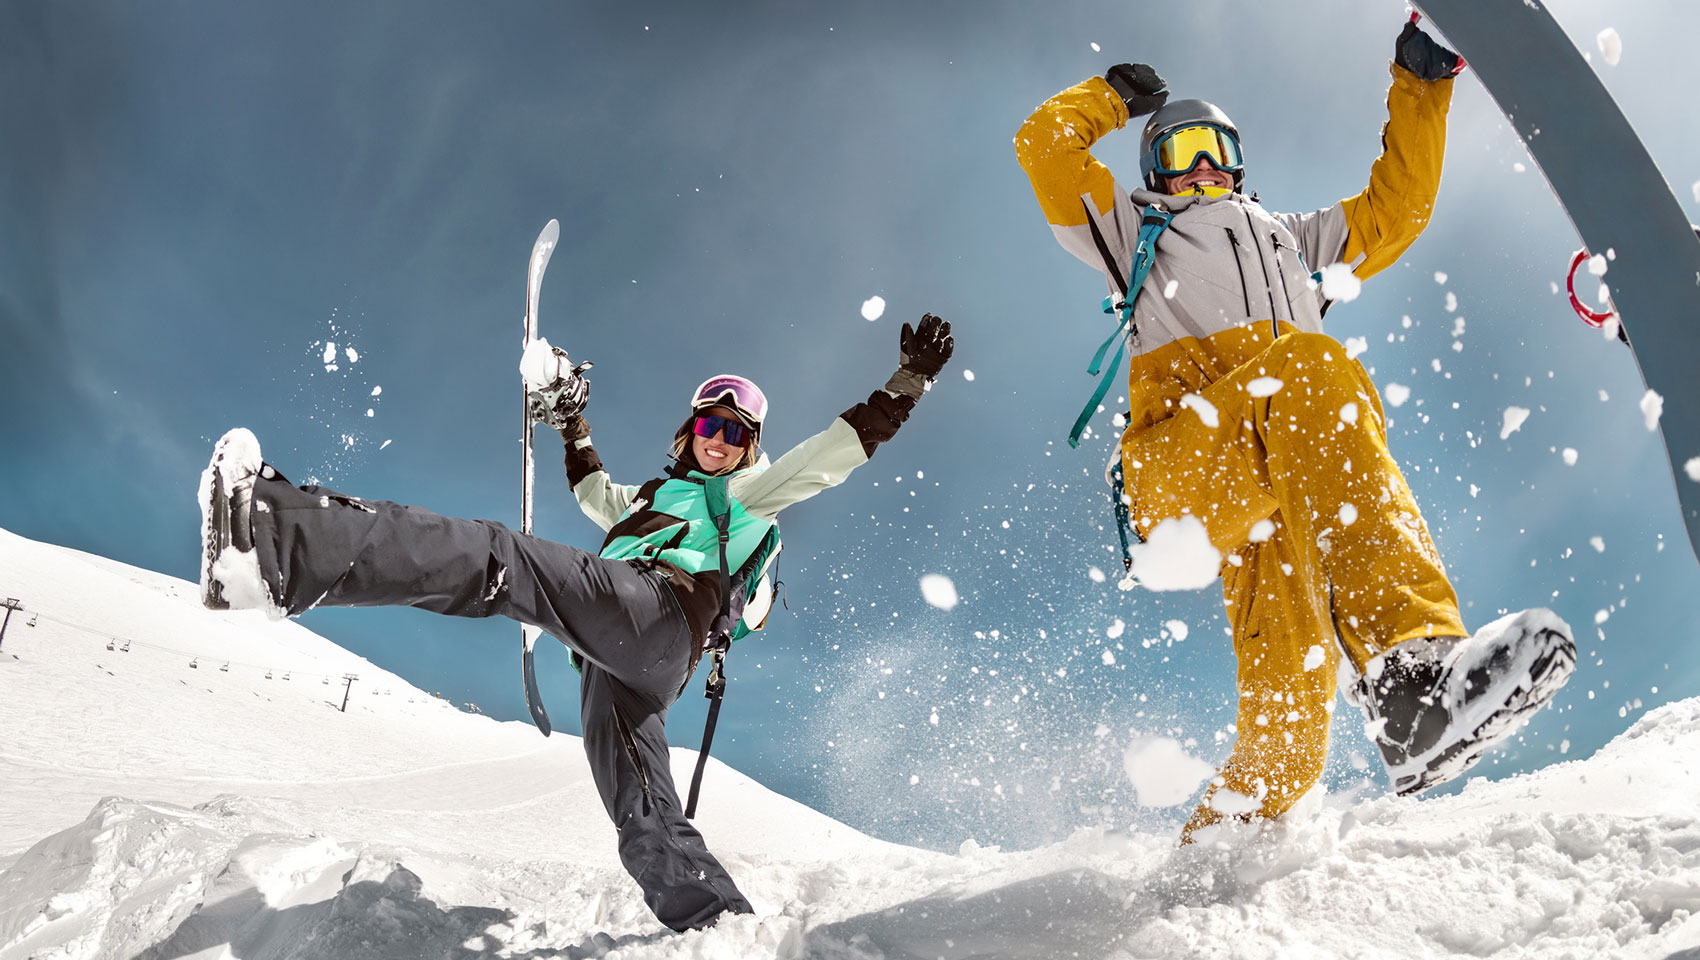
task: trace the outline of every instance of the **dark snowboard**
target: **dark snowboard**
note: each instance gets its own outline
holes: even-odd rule
[[[1691,547],[1700,558],[1700,483],[1690,478],[1684,466],[1700,455],[1700,244],[1670,186],[1594,70],[1548,10],[1537,0],[1417,0],[1417,4],[1475,71],[1531,153],[1591,253],[1616,252],[1608,272],[1612,297],[1646,385],[1665,398],[1661,426]],[[1611,189],[1601,189],[1599,164],[1602,157],[1611,157]]]

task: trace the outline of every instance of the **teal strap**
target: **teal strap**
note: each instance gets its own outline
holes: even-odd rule
[[[1079,439],[1089,420],[1095,413],[1108,391],[1120,364],[1126,344],[1126,333],[1129,323],[1124,319],[1114,332],[1099,347],[1087,372],[1093,375],[1098,374],[1106,352],[1112,343],[1117,343],[1117,348],[1108,370],[1104,371],[1091,397],[1074,422],[1068,437],[1070,448],[1078,448]]]
[[[1106,395],[1119,367],[1132,326],[1134,302],[1155,261],[1155,243],[1168,226],[1174,215],[1150,206],[1143,217],[1125,296],[1118,304],[1113,297],[1103,298],[1104,313],[1115,313],[1121,318],[1118,327],[1097,350],[1087,371],[1088,375],[1099,375],[1104,356],[1112,342],[1121,341],[1108,369],[1104,372],[1090,399],[1076,419],[1068,436],[1070,448],[1077,448],[1085,428]]]

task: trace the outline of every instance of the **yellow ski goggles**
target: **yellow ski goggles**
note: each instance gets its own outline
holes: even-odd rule
[[[1215,169],[1235,174],[1243,171],[1243,160],[1238,139],[1231,131],[1212,125],[1196,125],[1177,129],[1166,134],[1153,145],[1150,158],[1151,170],[1161,176],[1179,176],[1192,170],[1201,158],[1208,158]]]

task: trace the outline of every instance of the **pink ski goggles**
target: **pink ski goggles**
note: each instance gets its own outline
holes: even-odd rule
[[[733,375],[720,375],[711,378],[699,386],[693,396],[692,405],[693,412],[719,405],[731,408],[751,427],[758,428],[764,420],[768,410],[767,400],[761,390],[749,379]]]

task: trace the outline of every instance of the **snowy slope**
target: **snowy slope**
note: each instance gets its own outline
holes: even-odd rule
[[[192,585],[0,532],[0,593],[23,600],[0,647],[0,937],[0,958],[584,956],[635,957],[1619,957],[1700,958],[1700,700],[1656,709],[1593,757],[1429,801],[1385,797],[1350,806],[1316,797],[1279,829],[1243,830],[1179,851],[1168,836],[1084,829],[1058,845],[1017,853],[967,847],[954,857],[875,841],[714,764],[698,823],[759,911],[702,933],[671,935],[652,919],[614,857],[613,837],[574,739],[464,713],[293,624],[201,610]],[[694,754],[676,750],[675,775],[687,777]],[[344,673],[359,675],[341,712]]]

